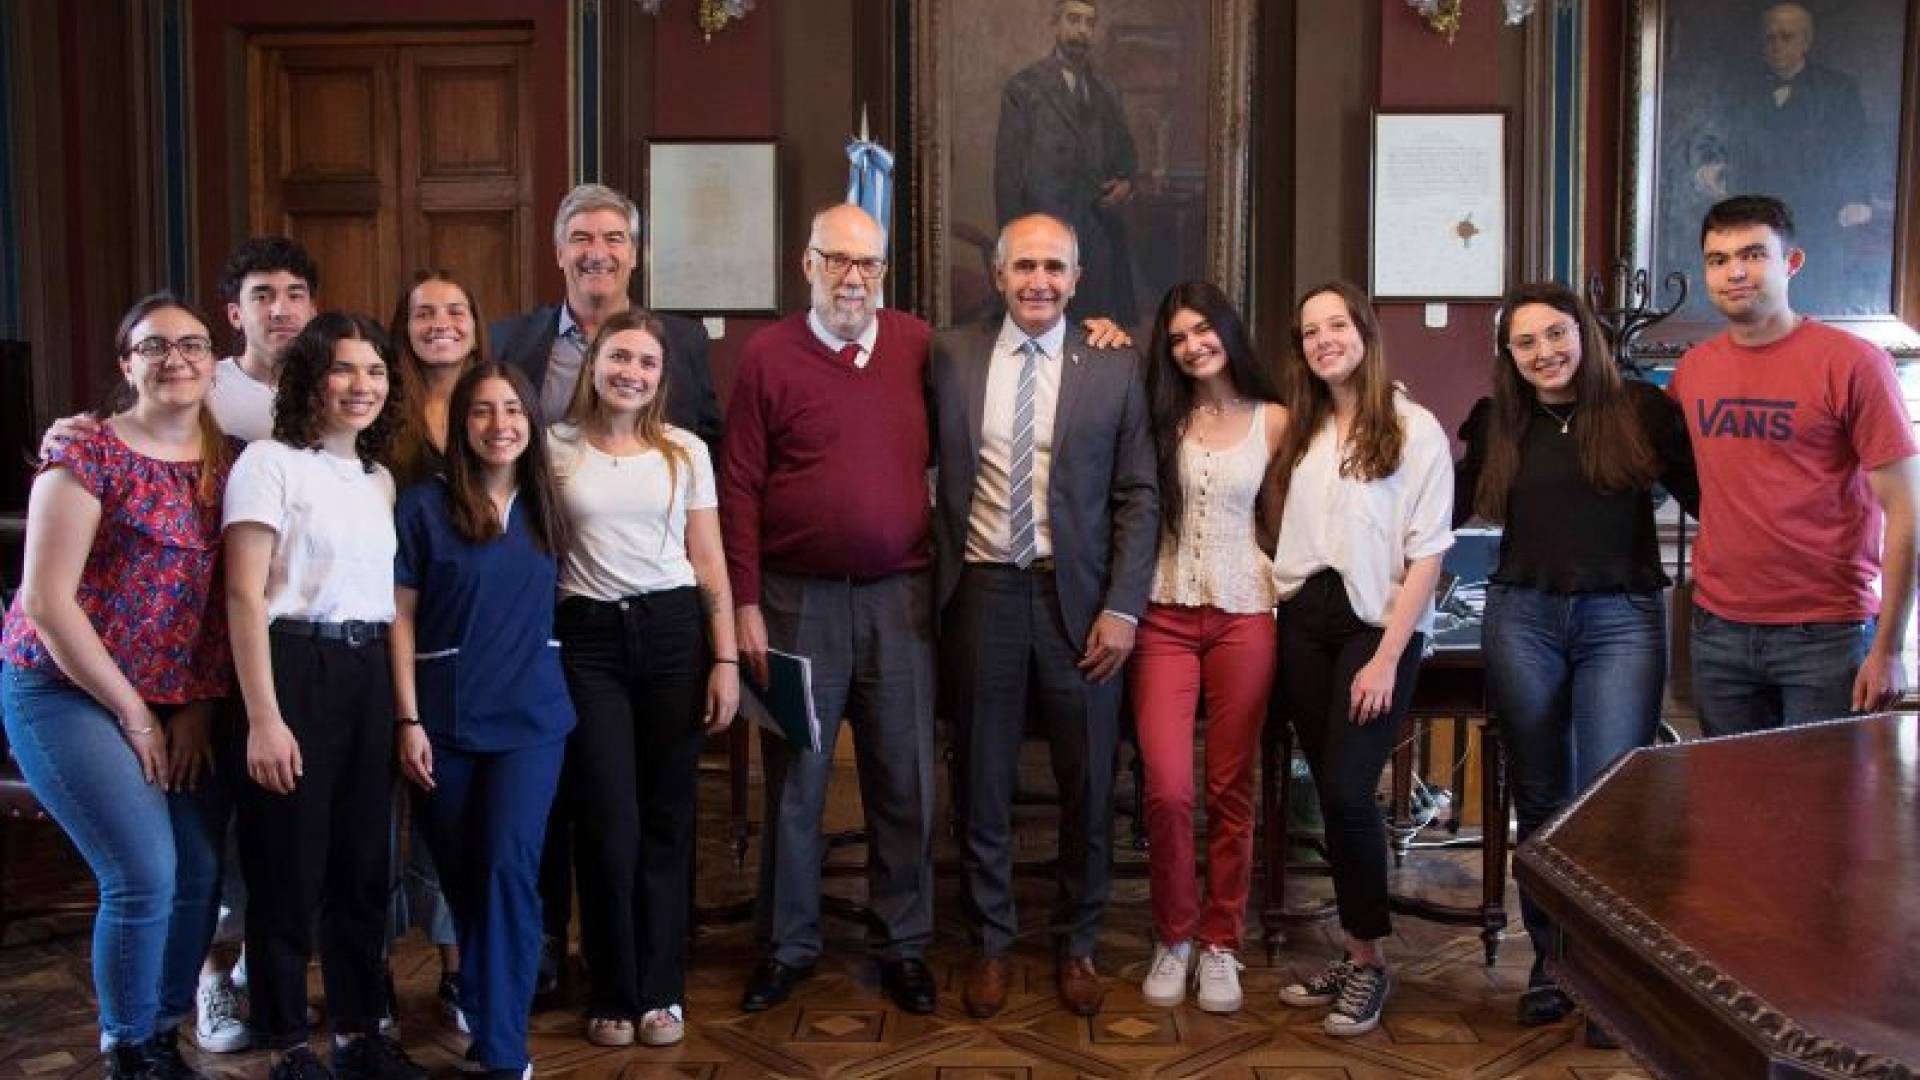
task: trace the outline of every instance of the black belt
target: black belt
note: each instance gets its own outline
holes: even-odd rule
[[[1012,562],[969,562],[967,566],[1019,572],[1055,573],[1055,559],[1050,556],[1035,559],[1023,568]]]
[[[388,633],[389,623],[352,620],[340,622],[318,622],[288,619],[276,619],[269,625],[270,631],[284,636],[345,643],[353,647],[385,639]]]

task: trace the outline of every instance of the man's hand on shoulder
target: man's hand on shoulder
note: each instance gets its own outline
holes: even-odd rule
[[[1082,327],[1087,336],[1089,344],[1095,348],[1104,349],[1121,349],[1129,347],[1133,344],[1133,340],[1127,332],[1110,319],[1103,317],[1093,317],[1083,320]]]
[[[82,413],[55,420],[44,433],[39,448],[39,455],[42,461],[70,443],[90,438],[99,432],[103,422],[91,413]]]

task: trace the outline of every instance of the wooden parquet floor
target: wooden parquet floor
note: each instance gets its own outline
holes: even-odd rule
[[[1270,965],[1255,933],[1242,951],[1247,1007],[1232,1017],[1145,1006],[1137,989],[1149,952],[1145,856],[1126,841],[1128,821],[1118,823],[1121,874],[1116,883],[1099,960],[1108,989],[1099,1015],[1082,1019],[1059,1009],[1053,994],[1050,947],[1042,924],[1051,880],[1043,871],[1021,875],[1022,924],[1029,929],[1015,955],[1013,991],[1004,1014],[985,1024],[969,1019],[959,1004],[959,983],[969,957],[954,892],[950,846],[941,838],[937,940],[928,960],[942,979],[942,1004],[933,1016],[910,1016],[892,1008],[862,947],[864,928],[839,918],[827,920],[828,951],[817,973],[783,1006],[755,1016],[737,1011],[738,993],[757,957],[746,922],[703,926],[693,949],[686,1042],[674,1048],[609,1050],[584,1042],[580,1009],[561,1002],[533,1017],[536,1076],[593,1079],[913,1076],[927,1080],[1050,1080],[1068,1077],[1230,1077],[1257,1080],[1372,1080],[1385,1077],[1625,1080],[1647,1077],[1624,1053],[1586,1049],[1579,1016],[1546,1028],[1517,1027],[1512,1012],[1532,956],[1515,914],[1496,967],[1485,966],[1476,931],[1398,918],[1389,951],[1398,983],[1381,1028],[1359,1039],[1335,1040],[1320,1032],[1321,1010],[1293,1010],[1277,1003],[1276,988],[1333,956],[1338,935],[1331,921],[1294,925]],[[86,918],[17,923],[0,948],[0,1080],[54,1080],[101,1075],[87,953]],[[439,1023],[434,997],[439,961],[416,933],[398,945],[394,957],[404,1043],[437,1076],[451,1075],[463,1041]],[[718,907],[752,897],[756,851],[739,870],[727,846],[724,785],[716,775],[703,788],[700,903]],[[45,830],[26,830],[5,886],[10,898],[84,894],[91,885],[72,855]],[[1463,899],[1477,892],[1477,852],[1416,852],[1395,875],[1395,890]],[[1033,805],[1017,811],[1023,850],[1038,857],[1051,847],[1053,824],[1048,808]],[[831,895],[859,898],[858,846],[834,852],[825,888]],[[264,1054],[195,1057],[214,1077],[264,1080]],[[853,776],[835,782],[829,825],[850,828],[859,821]],[[1035,785],[1045,787],[1044,757],[1031,763]],[[1326,890],[1325,879],[1305,878],[1299,890]]]

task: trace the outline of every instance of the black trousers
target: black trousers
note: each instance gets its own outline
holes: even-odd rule
[[[1387,713],[1361,725],[1349,719],[1349,692],[1356,673],[1373,657],[1383,631],[1358,619],[1348,600],[1343,579],[1330,569],[1312,576],[1294,596],[1278,605],[1278,688],[1286,717],[1294,726],[1315,784],[1321,806],[1339,916],[1343,929],[1359,940],[1377,940],[1390,934],[1385,826],[1375,794],[1382,771],[1396,744],[1410,705],[1423,649],[1423,635],[1414,633],[1398,662],[1392,703]]]
[[[572,802],[584,954],[590,974],[589,1017],[636,1020],[647,1010],[684,1002],[698,759],[703,738],[701,723],[709,663],[697,590],[687,586],[606,603],[573,596],[560,604],[556,622],[566,677],[579,722],[568,743],[563,790]]]
[[[316,907],[325,993],[335,1032],[373,1032],[384,1009],[384,964],[393,783],[397,769],[393,738],[394,712],[387,642],[382,640],[355,645],[270,633],[271,664],[280,712],[299,744],[304,771],[291,794],[274,794],[248,780],[239,805],[240,856],[249,895],[246,922],[252,1027],[276,1050],[306,1043],[306,968],[312,952]]]

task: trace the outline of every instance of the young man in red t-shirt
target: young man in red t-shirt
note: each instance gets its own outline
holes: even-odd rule
[[[1701,227],[1706,286],[1711,302],[1728,319],[1728,331],[1693,347],[1682,359],[1669,390],[1687,414],[1702,490],[1691,643],[1694,691],[1705,733],[1714,736],[1795,724],[1885,707],[1908,680],[1899,663],[1914,599],[1917,509],[1920,505],[1920,457],[1890,358],[1878,347],[1792,311],[1787,289],[1808,256],[1795,245],[1789,208],[1770,196],[1738,196],[1711,207]]]

